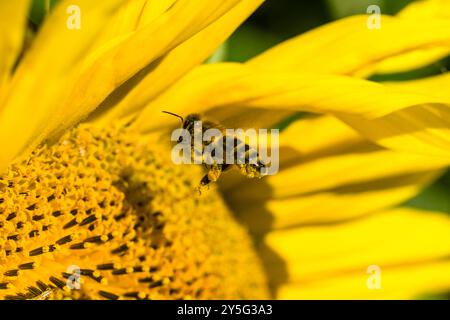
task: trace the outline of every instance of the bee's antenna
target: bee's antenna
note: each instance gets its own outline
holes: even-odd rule
[[[174,113],[173,113],[166,111],[161,111],[164,113],[175,116],[176,117],[180,118],[182,123],[184,123],[184,121],[183,117]]]

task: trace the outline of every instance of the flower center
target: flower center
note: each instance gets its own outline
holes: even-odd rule
[[[194,191],[202,176],[199,167],[174,166],[160,146],[150,146],[139,136],[123,128],[99,130],[82,124],[64,135],[57,144],[38,149],[25,161],[11,166],[0,178],[0,298],[15,299],[73,298],[140,299],[225,299],[266,298],[268,294],[265,277],[248,235],[233,218],[216,191],[211,190],[199,195]]]

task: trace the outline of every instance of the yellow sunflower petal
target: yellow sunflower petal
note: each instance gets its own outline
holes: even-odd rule
[[[398,16],[405,18],[419,19],[423,18],[432,19],[439,19],[448,20],[450,17],[450,2],[447,0],[419,0],[421,1],[416,1],[410,4],[399,12]]]
[[[217,0],[206,2],[182,0],[178,1],[160,16],[145,25],[136,31],[114,41],[91,55],[82,65],[74,83],[74,88],[65,100],[66,106],[63,118],[63,125],[56,126],[53,130],[55,135],[66,128],[66,123],[76,123],[95,109],[116,89],[125,84],[127,80],[133,81],[132,77],[136,76],[139,71],[145,72],[144,68],[152,68],[151,63],[158,64],[157,60],[173,49],[205,28],[228,12],[240,1],[232,0],[221,1]]]
[[[405,81],[387,82],[383,83],[392,88],[406,92],[418,93],[432,97],[437,100],[444,101],[450,103],[450,90],[443,89],[450,85],[450,73],[443,73],[445,74],[438,75],[416,80]]]
[[[426,105],[412,107],[401,110],[380,118],[369,120],[359,117],[354,117],[346,115],[340,117],[361,133],[370,139],[375,141],[380,144],[391,149],[450,158],[450,107],[442,105]],[[389,87],[408,92],[423,94],[442,101],[446,101],[450,103],[450,95],[449,90],[444,90],[450,83],[450,73],[445,74],[418,80],[398,82],[386,83]]]
[[[431,263],[395,268],[382,268],[381,289],[368,289],[366,283],[369,276],[362,268],[358,273],[346,274],[331,278],[325,278],[316,282],[307,284],[306,283],[281,285],[277,291],[276,298],[281,299],[363,299],[393,299],[397,300],[414,299],[422,299],[446,292],[450,284],[450,261],[445,261],[441,262]]]
[[[313,285],[327,279],[331,279],[345,275],[355,275],[364,274],[369,266],[375,265],[381,268],[381,278],[384,270],[396,268],[407,271],[409,267],[422,266],[431,263],[436,263],[449,256],[450,250],[450,218],[445,214],[405,208],[400,208],[345,223],[298,228],[269,233],[264,240],[263,256],[266,264],[274,276],[273,282],[283,280],[279,277],[284,275],[283,283],[294,284]],[[382,284],[384,290],[392,290],[395,282]],[[428,284],[435,284],[434,279],[429,279]],[[366,281],[359,285],[366,287]],[[348,295],[352,294],[352,290],[347,290]],[[279,263],[280,259],[284,262],[284,266]],[[446,276],[449,274],[447,269]]]
[[[109,109],[107,113],[101,115],[98,120],[101,123],[108,123],[112,119],[128,115],[144,106],[152,98],[177,80],[191,69],[205,60],[264,0],[250,0],[240,2],[228,12],[204,29],[177,47],[166,55],[153,66],[151,70],[123,99],[120,103]]]
[[[389,73],[403,72],[428,65],[445,57],[450,53],[450,48],[447,46],[440,46],[434,47],[430,46],[430,47],[414,50],[396,57],[389,58],[383,61],[377,66],[376,73],[380,74]],[[448,21],[450,9],[450,2],[446,0],[427,0],[425,1],[417,1],[413,2],[399,12],[397,16],[402,18],[413,19],[416,21],[422,21],[426,19],[442,19]],[[421,22],[422,24],[427,22]]]
[[[366,144],[368,142],[353,129],[336,118],[332,116],[320,116],[312,119],[303,119],[296,121],[283,130],[281,134],[281,158],[284,165],[294,161],[303,162],[316,158],[341,154],[354,148]]]
[[[303,225],[329,223],[355,218],[399,204],[413,197],[426,185],[432,182],[439,176],[440,172],[425,173],[383,181],[377,184],[367,184],[347,188],[309,194],[283,199],[273,199],[263,202],[249,200],[240,204],[231,204],[234,211],[238,214],[240,221],[246,224],[253,233],[259,233]]]
[[[163,14],[174,4],[175,0],[161,0],[157,1],[153,0],[134,0],[132,1],[126,1],[121,8],[120,14],[115,16],[109,21],[105,31],[101,34],[92,48],[91,52],[99,49],[103,46],[108,46],[108,44],[114,43],[117,39],[121,39],[142,28],[152,22]]]
[[[366,119],[363,117],[348,115],[341,115],[338,117],[357,130],[366,137],[390,149],[420,154],[434,156],[449,160],[450,158],[450,107],[446,105],[431,105],[426,105],[410,107],[376,119]]]
[[[37,141],[41,141],[46,129],[61,122],[57,115],[65,110],[63,95],[73,79],[73,71],[79,60],[83,57],[83,53],[88,49],[102,29],[104,24],[113,14],[115,9],[121,1],[117,0],[109,1],[97,1],[79,0],[61,2],[43,25],[33,45],[19,66],[15,74],[0,114],[0,133],[2,148],[0,159],[0,170],[4,168],[15,157],[28,148],[34,147]],[[65,12],[70,5],[77,5],[83,12],[81,29],[71,29],[67,27],[67,20],[70,16]]]
[[[241,128],[245,129],[252,128],[274,128],[294,113],[293,111],[285,110],[272,110],[257,108],[246,108],[246,107],[231,109],[226,106],[207,110],[205,113],[205,119],[210,119],[219,123],[228,128]]]
[[[290,227],[301,224],[323,223],[347,219],[373,212],[402,202],[413,196],[440,174],[440,170],[412,169],[415,165],[413,159],[403,155],[379,149],[359,135],[352,129],[334,117],[327,116],[296,121],[281,133],[280,142],[280,173],[286,180],[275,182],[268,176],[254,184],[239,175],[227,175],[221,183],[222,190],[226,193],[230,204],[237,213],[242,221],[246,223],[253,232]],[[354,159],[354,168],[345,169],[339,165],[339,159]],[[315,178],[308,179],[309,169],[322,161],[323,169],[317,168]],[[365,161],[372,156],[375,160],[386,155],[386,161],[380,160],[380,164],[370,164]],[[256,194],[260,193],[267,197],[263,203],[260,198],[250,195],[250,191],[246,193],[245,188]],[[410,175],[404,172],[409,161],[412,161]],[[370,176],[362,182],[358,180],[367,172]],[[234,192],[240,182],[239,192]],[[291,173],[299,168],[297,174]],[[384,163],[385,167],[379,167]],[[383,172],[386,168],[389,172]]]
[[[379,63],[374,73],[381,74],[385,74],[406,72],[415,69],[426,66],[446,57],[450,52],[450,48],[446,47],[437,47],[433,48],[430,48],[414,50],[400,56],[386,59]]]
[[[351,185],[367,183],[387,178],[437,170],[448,166],[449,160],[384,150],[374,149],[369,145],[367,149],[363,148],[345,154],[315,159],[283,169],[282,162],[280,166],[280,172],[272,176],[267,176],[262,180],[251,180],[245,182],[246,188],[231,190],[229,196],[235,201],[247,201],[251,199],[284,198]]]
[[[21,0],[19,1],[1,1],[0,4],[0,99],[4,92],[5,88],[4,87],[10,76],[11,70],[21,50],[23,42],[26,24],[26,20],[29,4],[29,0]]]
[[[377,117],[414,105],[431,102],[436,103],[442,102],[432,97],[402,91],[369,81],[337,75],[320,75],[311,73],[277,72],[262,71],[242,64],[224,63],[222,64],[204,65],[196,68],[146,106],[135,125],[140,131],[149,131],[163,128],[174,123],[174,118],[161,115],[161,110],[168,110],[182,115],[194,112],[200,112],[217,107],[227,106],[231,109],[236,108],[249,107],[297,111],[302,110],[314,112],[348,113],[362,115],[370,118]]]
[[[179,1],[157,18],[123,39],[117,39],[115,44],[108,48],[104,48],[105,52],[99,52],[85,67],[78,81],[77,93],[86,96],[98,103],[105,98],[105,92],[109,93],[117,86],[160,56],[169,51],[207,26],[234,6],[239,0],[222,1],[198,2],[194,1]],[[94,96],[84,92],[93,82],[97,84],[104,83],[102,88],[97,88]],[[110,79],[106,84],[104,79]]]
[[[336,118],[331,116],[318,116],[320,117],[307,118],[296,121],[283,130],[281,134],[280,157],[281,168],[284,169],[297,163],[309,161],[319,157],[325,157],[344,153],[354,147],[366,143],[365,139],[354,130]],[[247,128],[247,125],[252,124],[254,128],[272,128],[272,123],[271,118],[277,118],[281,113],[277,111],[257,110],[248,109],[241,115],[228,119],[224,116],[220,118],[222,122],[228,123],[230,128]],[[224,191],[230,190],[241,182],[248,182],[246,178],[239,174],[234,174],[231,172],[218,181]],[[206,113],[216,117],[215,109]],[[230,108],[223,107],[223,114]],[[253,116],[252,111],[259,114]],[[223,115],[219,112],[219,117]]]
[[[325,25],[283,43],[271,49],[248,62],[249,64],[262,69],[299,71],[306,72],[311,71],[318,72],[342,74],[365,77],[374,72],[378,64],[386,59],[407,54],[411,51],[424,50],[430,48],[441,47],[450,48],[450,22],[442,20],[428,20],[424,23],[419,23],[414,19],[407,19],[385,16],[381,16],[381,28],[373,30],[367,28],[367,22],[368,16],[353,16]]]

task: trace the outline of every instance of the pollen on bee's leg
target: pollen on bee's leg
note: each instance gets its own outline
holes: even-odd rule
[[[267,298],[266,280],[257,256],[246,233],[235,221],[216,191],[195,198],[193,187],[201,177],[200,170],[173,165],[170,160],[170,151],[158,146],[149,146],[137,135],[128,129],[117,126],[102,130],[83,125],[68,132],[54,145],[41,147],[23,162],[13,164],[0,178],[0,299],[115,299],[251,298]],[[214,173],[209,179],[215,182],[220,174]]]

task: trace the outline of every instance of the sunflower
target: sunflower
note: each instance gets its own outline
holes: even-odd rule
[[[437,179],[450,164],[450,118],[447,74],[402,83],[383,83],[366,80],[373,75],[417,68],[450,54],[450,22],[433,0],[412,5],[394,17],[382,16],[382,29],[368,30],[365,16],[355,16],[333,22],[281,44],[245,63],[202,64],[263,1],[259,0],[213,0],[60,1],[45,19],[37,34],[26,37],[26,19],[30,3],[22,0],[0,2],[0,144],[0,297],[7,299],[217,299],[414,298],[429,292],[443,292],[449,288],[450,221],[448,215],[400,205]],[[203,174],[199,166],[175,165],[170,160],[170,132],[177,124],[175,119],[161,114],[164,109],[183,115],[199,112],[233,128],[272,128],[290,119],[280,138],[280,173],[253,181],[231,172],[200,196],[194,191]],[[74,6],[82,12],[80,28],[67,28],[68,6]],[[380,271],[381,287],[370,288],[371,271],[374,266]],[[298,111],[308,112],[307,117],[292,117]]]

